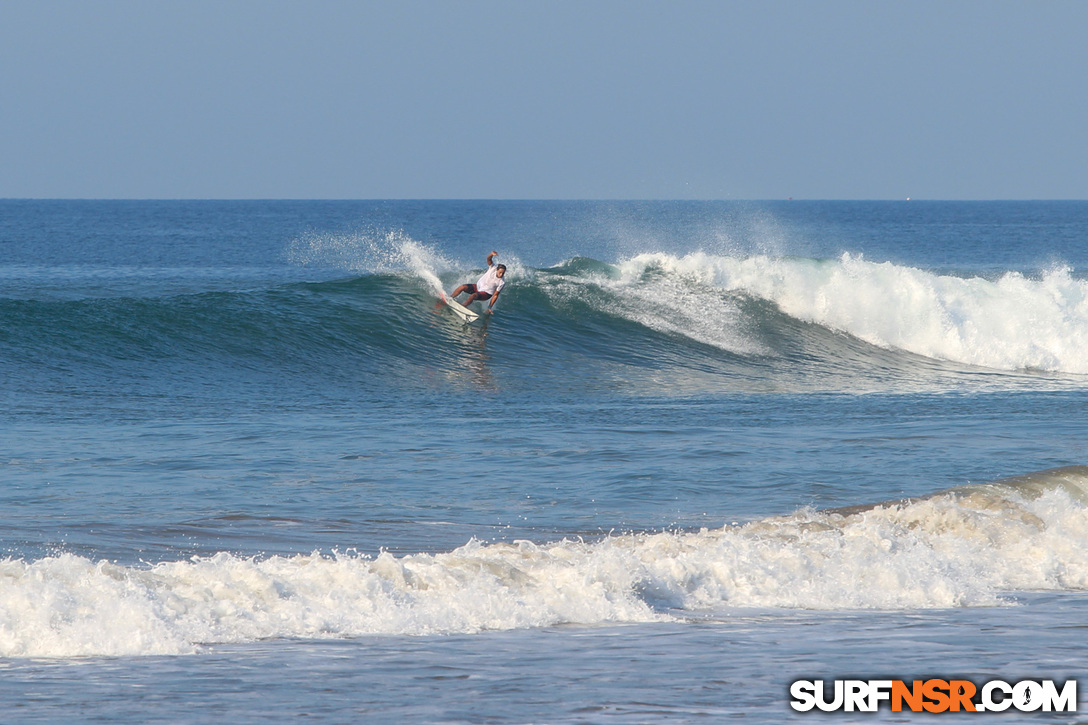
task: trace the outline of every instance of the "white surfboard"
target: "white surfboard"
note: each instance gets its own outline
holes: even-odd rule
[[[443,293],[442,298],[449,308],[466,322],[473,322],[479,318],[479,314],[469,309],[450,297]]]

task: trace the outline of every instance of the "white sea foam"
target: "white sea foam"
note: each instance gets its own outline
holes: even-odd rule
[[[376,633],[418,635],[546,626],[566,623],[597,624],[683,618],[685,611],[724,612],[736,607],[828,609],[871,608],[932,608],[999,605],[1004,592],[1031,589],[1083,590],[1088,587],[1088,473],[1078,468],[1040,474],[1029,481],[966,488],[921,500],[852,511],[809,511],[716,530],[621,535],[594,542],[484,544],[473,541],[449,553],[379,556],[310,554],[290,557],[246,558],[227,553],[139,568],[69,556],[0,562],[0,656],[60,657],[194,652],[206,644],[281,638],[350,637]]]
[[[706,312],[707,290],[743,293],[774,302],[785,314],[855,336],[876,346],[899,349],[932,358],[1003,370],[1040,370],[1088,374],[1088,281],[1074,277],[1068,269],[1058,267],[1034,279],[1017,272],[1008,272],[996,280],[957,277],[889,263],[874,263],[848,254],[830,261],[765,256],[727,257],[696,253],[681,257],[658,253],[639,255],[617,265],[620,277],[609,284],[641,291],[630,294],[651,295],[670,308],[680,310],[690,300],[696,300],[696,311],[715,325],[714,314],[727,317],[720,324],[727,334],[726,349],[739,349],[733,340],[737,324],[727,303],[720,312]],[[716,333],[678,319],[675,329],[701,341],[714,341]],[[672,292],[661,290],[662,279],[673,285]]]

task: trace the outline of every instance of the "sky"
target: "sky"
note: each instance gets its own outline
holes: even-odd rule
[[[1088,2],[975,0],[852,1],[428,0],[353,1],[203,0],[0,0],[0,198],[657,199],[1088,199]]]

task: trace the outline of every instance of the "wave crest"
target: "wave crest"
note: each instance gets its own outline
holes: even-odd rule
[[[788,316],[848,334],[880,348],[893,348],[935,359],[1002,370],[1035,370],[1088,374],[1088,305],[1088,280],[1075,278],[1068,267],[1049,270],[1036,279],[1011,270],[995,280],[958,277],[885,262],[875,263],[847,254],[834,261],[762,256],[741,258],[714,256],[701,253],[678,257],[659,253],[638,255],[618,265],[621,284],[640,286],[658,276],[689,287],[745,294],[772,302]]]

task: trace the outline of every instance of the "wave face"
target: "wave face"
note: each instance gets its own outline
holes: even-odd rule
[[[1022,590],[1082,590],[1088,587],[1088,467],[1078,466],[1040,472],[991,484],[971,485],[919,499],[828,511],[809,510],[715,530],[614,536],[593,542],[563,540],[551,543],[467,544],[449,553],[370,557],[354,554],[245,558],[226,553],[140,568],[66,555],[31,561],[12,558],[0,563],[0,656],[46,657],[186,653],[208,644],[246,642],[269,638],[327,638],[382,634],[419,635],[559,625],[657,621],[712,616],[740,608],[803,609],[916,609],[1000,605],[1007,593]]]
[[[683,335],[734,352],[749,354],[766,351],[757,338],[745,330],[740,300],[720,295],[743,295],[773,303],[778,310],[796,320],[848,335],[880,348],[901,350],[929,358],[1000,370],[1041,370],[1088,374],[1088,359],[1082,353],[1088,343],[1088,281],[1072,277],[1070,270],[1062,267],[1032,279],[1011,271],[994,280],[950,276],[885,262],[874,263],[846,254],[836,261],[758,256],[739,258],[697,253],[681,257],[657,253],[638,255],[611,268],[612,275],[602,285],[617,292],[617,299],[643,304],[646,310],[634,318],[651,327]]]
[[[593,374],[644,388],[648,379],[659,380],[655,388],[714,385],[743,389],[853,390],[958,386],[971,377],[986,384],[1082,384],[1088,366],[1088,282],[1059,267],[1034,279],[1012,271],[992,279],[960,277],[845,255],[831,260],[761,256],[739,256],[640,254],[615,264],[580,257],[550,268],[531,268],[510,259],[510,283],[498,307],[502,342],[492,347],[529,386],[557,376],[568,382],[581,365],[598,365]],[[168,368],[173,382],[190,378],[206,385],[209,369],[257,375],[287,372],[325,379],[355,370],[353,378],[403,385],[458,370],[464,358],[479,354],[489,328],[453,329],[434,303],[437,294],[477,275],[480,270],[460,269],[440,254],[410,239],[396,236],[362,256],[338,247],[305,247],[306,252],[321,259],[355,256],[356,276],[325,281],[264,284],[252,288],[109,296],[0,298],[0,343],[8,350],[0,362],[78,376],[81,369],[146,377],[146,367]],[[300,264],[310,261],[306,253],[296,252]]]

